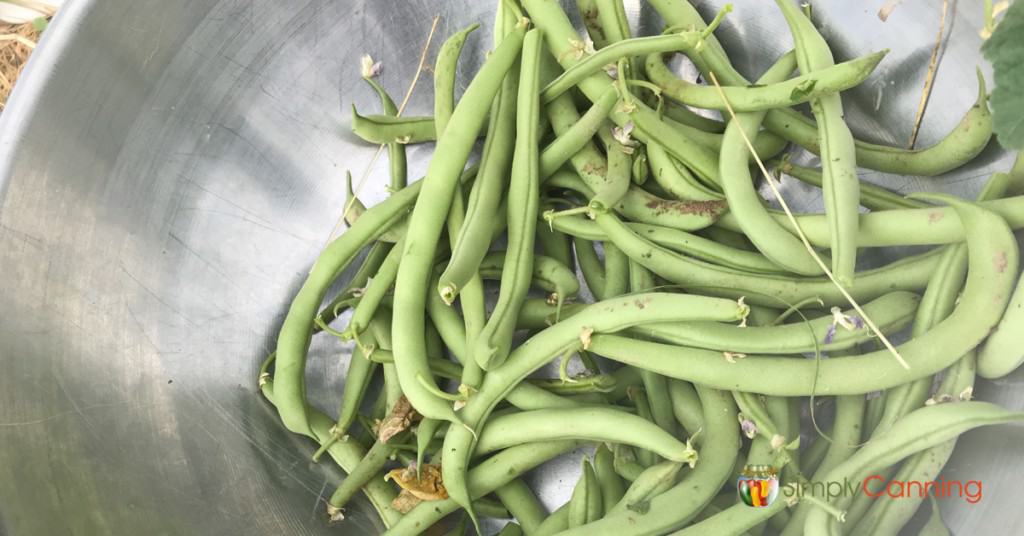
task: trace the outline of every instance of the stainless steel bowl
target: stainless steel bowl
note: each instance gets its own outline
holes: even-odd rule
[[[328,464],[310,464],[311,443],[287,433],[255,388],[257,366],[267,353],[291,298],[335,224],[344,201],[343,172],[364,170],[374,151],[346,133],[350,103],[375,110],[376,100],[359,79],[358,58],[365,51],[384,62],[384,86],[400,96],[411,78],[433,14],[442,15],[439,37],[473,21],[484,25],[470,44],[460,75],[464,82],[474,72],[490,42],[491,2],[316,0],[304,2],[74,0],[60,13],[42,40],[0,123],[0,534],[366,534],[380,527],[367,503],[356,504],[341,527],[326,526],[322,498],[343,475]],[[815,16],[840,59],[887,47],[893,50],[866,84],[845,95],[849,120],[860,137],[897,144],[907,141],[938,23],[939,1],[904,0],[885,23],[875,15],[882,2],[815,1]],[[974,506],[955,499],[941,501],[943,515],[954,532],[988,534],[1024,524],[1024,511],[1015,505],[1023,430],[1005,427],[968,433],[944,477],[983,480],[984,500]],[[978,52],[981,9],[977,2],[952,1],[947,40],[919,143],[927,146],[953,127],[975,96],[975,65],[990,74]],[[755,74],[791,45],[788,30],[769,1],[735,0],[736,7],[719,32],[741,70]],[[1008,168],[1009,158],[993,144],[977,161],[938,180],[867,173],[864,178],[903,191],[932,188],[972,196],[990,172]],[[310,352],[310,393],[315,403],[329,409],[338,397],[347,349],[319,338]],[[978,397],[1022,408],[1021,373],[979,387]],[[572,462],[538,476],[549,506],[565,498],[572,483]],[[651,31],[660,24],[650,7],[631,0],[626,3],[633,22]],[[787,193],[801,209],[820,209],[817,191],[788,183]],[[430,75],[422,78],[408,113],[430,112]],[[410,148],[412,174],[424,170],[431,147]],[[368,198],[383,196],[383,180],[374,180]],[[382,158],[374,167],[381,178],[386,164]],[[709,14],[721,2],[701,4]]]

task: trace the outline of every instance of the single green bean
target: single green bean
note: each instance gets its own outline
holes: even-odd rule
[[[385,144],[396,143],[404,145],[422,143],[433,141],[437,138],[436,133],[435,118],[427,116],[360,115],[353,103],[352,108],[351,126],[352,132],[365,141],[374,144]]]
[[[515,479],[503,486],[496,488],[494,493],[505,506],[521,527],[523,532],[527,534],[533,534],[548,515],[542,504],[528,485],[521,479]]]
[[[580,238],[574,238],[573,242],[576,259],[588,288],[593,296],[598,300],[602,300],[604,297],[605,277],[604,268],[595,250],[593,242]]]
[[[408,181],[407,170],[407,160],[404,143],[390,142],[388,146],[390,169],[390,180],[389,187],[391,191],[397,191],[407,186]],[[378,95],[385,115],[397,117],[399,115],[397,107],[392,99],[376,79],[374,73],[364,73],[364,79]]]
[[[655,464],[647,468],[634,480],[626,491],[623,497],[608,510],[608,515],[630,511],[643,514],[651,499],[665,492],[675,484],[676,478],[684,464],[679,462],[667,461]]]
[[[595,473],[602,496],[602,504],[608,509],[619,501],[624,495],[626,489],[620,476],[615,472],[614,463],[614,455],[610,448],[606,444],[602,443],[598,445],[593,458],[593,464]]]
[[[699,447],[702,442],[699,432],[704,428],[704,419],[700,400],[692,384],[669,377],[668,382],[668,392],[674,416],[679,423],[690,437],[693,444]]]
[[[907,208],[923,208],[927,205],[918,201],[908,199],[898,194],[878,186],[862,181],[860,187],[860,201],[861,205],[871,210],[887,210]],[[794,165],[788,162],[782,162],[777,169],[783,173],[798,179],[803,182],[820,187],[822,186],[822,176],[820,171],[809,168]]]
[[[479,28],[479,24],[474,23],[449,37],[442,45],[438,52],[434,66],[434,109],[435,131],[437,139],[441,137],[450,119],[455,107],[455,85],[457,74],[457,63],[469,34]]]
[[[721,89],[730,106],[737,112],[751,112],[790,107],[824,95],[836,93],[857,86],[866,79],[889,51],[884,50],[777,82],[758,82],[752,86],[740,86],[722,85]],[[704,109],[726,110],[725,103],[714,85],[701,85],[678,79],[667,67],[661,53],[647,55],[645,62],[645,70],[650,81],[661,88],[665,96],[686,105]]]
[[[668,193],[679,200],[707,201],[724,199],[722,194],[709,188],[700,183],[686,167],[674,159],[663,146],[655,141],[653,141],[647,145],[647,153],[655,181]]]
[[[534,285],[543,290],[550,293],[549,300],[555,302],[556,307],[560,307],[564,300],[576,296],[579,291],[579,283],[575,273],[566,266],[553,258],[542,255],[533,255],[532,280]],[[480,265],[480,275],[485,279],[501,279],[503,272],[502,268],[505,263],[506,251],[494,251],[485,256]]]
[[[567,124],[553,141],[544,148],[540,155],[540,175],[542,179],[550,176],[588,144],[601,127],[605,126],[607,117],[618,100],[618,95],[613,87],[609,87],[601,97],[575,123]]]
[[[703,322],[666,324],[646,324],[629,330],[647,338],[678,345],[739,353],[783,355],[814,352],[816,348],[825,351],[846,350],[874,338],[874,334],[865,326],[849,329],[837,325],[835,316],[827,316],[804,323],[788,324],[777,326],[750,326],[741,328],[724,324]],[[864,305],[863,309],[884,333],[895,333],[912,322],[921,298],[914,293],[898,291],[886,294]],[[857,316],[853,310],[840,313],[845,317]]]

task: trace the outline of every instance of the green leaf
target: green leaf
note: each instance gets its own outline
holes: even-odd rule
[[[1016,1],[1011,3],[1003,19],[996,28],[991,37],[982,45],[982,52],[993,66],[995,85],[991,98],[995,132],[1001,145],[1007,149],[1016,150],[1024,149],[1024,39],[1020,39],[1024,32],[1024,1]]]

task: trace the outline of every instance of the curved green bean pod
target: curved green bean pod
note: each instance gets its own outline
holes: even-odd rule
[[[609,515],[627,511],[642,512],[652,498],[657,496],[671,488],[675,483],[676,478],[683,466],[684,462],[672,461],[668,461],[655,464],[647,468],[633,481],[620,500],[607,510]]]
[[[390,181],[389,186],[391,191],[396,191],[407,186],[408,181],[407,172],[407,160],[404,144],[393,142],[388,144],[390,171]],[[364,79],[378,95],[381,102],[384,114],[390,116],[398,116],[398,109],[394,102],[381,85],[374,77],[364,77]]]
[[[696,201],[679,201],[663,199],[636,187],[629,187],[621,199],[610,208],[634,221],[684,230],[696,230],[708,227],[726,212],[727,206],[724,200]],[[592,195],[590,188],[575,173],[561,170],[544,183],[546,187],[566,188],[581,193],[589,199],[598,197]],[[552,221],[565,217],[556,213]]]
[[[580,446],[576,441],[559,441],[539,444],[528,444],[510,448],[498,453],[484,461],[469,472],[467,480],[470,495],[476,498],[482,497],[504,485],[540,464]],[[422,502],[392,525],[386,536],[412,536],[421,534],[421,532],[460,507],[450,496],[448,499]]]
[[[339,438],[344,437],[350,426],[354,423],[367,389],[378,367],[377,363],[370,360],[358,346],[353,349],[345,377],[345,388],[342,392],[342,397],[339,407],[338,418],[334,428],[334,435]]]
[[[605,277],[604,268],[599,258],[591,241],[579,238],[573,239],[577,264],[578,264],[588,288],[593,296],[598,300],[604,300]]]
[[[556,231],[550,226],[542,225],[538,225],[536,229],[537,234],[536,240],[539,245],[539,250],[542,255],[552,258],[557,262],[566,267],[575,275],[575,262],[571,243],[569,237],[563,233]]]
[[[568,529],[568,513],[569,515],[568,503],[564,504],[547,517],[534,534],[537,536],[550,536],[561,532]],[[584,0],[580,0],[581,4]]]
[[[519,307],[528,292],[534,264],[533,254],[539,195],[539,167],[537,154],[539,103],[536,94],[539,84],[542,43],[539,30],[530,30],[524,39],[516,121],[516,143],[512,166],[512,178],[509,190],[509,213],[508,239],[498,300],[486,324],[471,348],[472,359],[484,370],[500,365],[509,354]],[[443,288],[440,293],[445,297],[447,292]]]
[[[651,499],[647,513],[642,515],[628,510],[608,516],[601,520],[573,530],[566,531],[562,536],[583,536],[589,534],[660,534],[681,527],[700,512],[712,499],[730,475],[740,447],[739,428],[736,423],[736,408],[731,395],[698,385],[707,428],[704,446],[700,453],[700,460],[693,471],[687,473],[680,482],[665,492]]]
[[[603,246],[605,274],[605,285],[603,293],[606,299],[622,295],[627,293],[629,288],[629,259],[617,248],[612,244],[605,242]]]
[[[761,197],[755,188],[747,163],[750,153],[745,140],[757,140],[757,132],[765,112],[749,112],[737,114],[727,127],[724,136],[720,160],[720,173],[723,190],[738,224],[749,239],[767,258],[791,272],[803,275],[822,275],[821,268],[807,250],[801,240],[774,221],[765,208]],[[796,63],[792,54],[786,54],[759,79],[758,83],[770,83],[782,80],[795,68]]]
[[[540,155],[540,175],[542,179],[548,177],[554,173],[574,155],[586,146],[601,127],[605,125],[608,115],[618,100],[618,95],[614,87],[609,87],[601,97],[576,122],[559,132],[557,137],[547,146],[543,150]]]
[[[690,200],[699,201],[723,199],[723,194],[710,189],[699,182],[686,167],[675,160],[662,145],[656,142],[651,142],[646,146],[652,172],[656,182],[668,193],[679,200]]]
[[[929,406],[913,411],[895,423],[893,427],[873,439],[827,474],[825,481],[837,481],[891,465],[910,455],[952,439],[969,430],[981,426],[1003,424],[1024,419],[1024,413],[1008,411],[996,405],[984,402],[963,402],[963,403]],[[829,534],[838,527],[835,519],[824,509],[814,508],[808,516],[804,528],[805,534],[814,535]],[[833,505],[841,509],[852,498],[839,498]]]
[[[422,196],[411,212],[405,246],[396,279],[392,330],[401,335],[394,340],[395,363],[403,391],[413,406],[425,417],[460,422],[450,403],[421,385],[420,381],[430,381],[430,372],[423,355],[424,341],[424,316],[426,297],[424,290],[430,279],[433,258],[457,182],[456,178],[458,171],[469,157],[476,135],[483,126],[488,106],[497,92],[506,72],[512,67],[521,47],[525,29],[525,24],[508,34],[499,47],[488,57],[479,73],[470,84],[454,111],[445,134],[437,143],[436,153],[441,156],[431,159],[421,191]]]
[[[856,264],[859,196],[859,179],[857,175],[854,138],[844,120],[842,101],[838,92],[817,97],[810,100],[811,110],[816,120],[823,173],[823,197],[831,235],[832,271],[839,282],[847,287],[853,284]],[[811,22],[791,0],[776,0],[791,30],[795,44],[797,61],[802,72],[808,73],[833,66],[834,60],[828,45]]]
[[[352,108],[351,126],[352,132],[365,141],[374,144],[384,144],[397,143],[405,145],[436,141],[435,118],[427,116],[416,116],[360,115],[353,103]]]
[[[704,428],[704,418],[700,400],[695,389],[690,383],[672,378],[668,378],[668,392],[674,416],[686,432],[691,438],[691,442],[698,448],[702,442],[699,432]]]
[[[580,287],[576,274],[565,265],[553,258],[542,255],[533,255],[532,281],[535,286],[552,294],[550,298],[557,302],[555,306],[560,307],[564,299],[576,296]],[[485,279],[501,279],[506,255],[506,251],[496,251],[486,254],[480,265],[480,276]]]
[[[665,104],[663,112],[665,116],[678,123],[685,124],[704,131],[714,133],[723,133],[726,125],[721,121],[709,118],[699,114],[682,105],[667,100]]]
[[[703,261],[738,270],[757,273],[784,273],[783,270],[759,253],[737,249],[703,237],[673,228],[639,223],[625,223],[631,230],[657,244]],[[551,220],[552,226],[557,230],[572,236],[595,241],[605,241],[607,237],[596,223],[582,217],[561,217]]]
[[[351,173],[346,173],[346,182],[347,198],[346,205],[347,209],[344,215],[344,219],[349,226],[353,225],[360,216],[368,210],[361,200],[354,193]],[[397,222],[384,232],[378,239],[380,242],[394,243],[398,242],[405,234],[406,230],[406,220],[403,219]]]
[[[790,502],[781,497],[766,507],[752,508],[745,504],[736,504],[715,513],[711,516],[688,527],[672,533],[670,536],[695,536],[711,534],[718,536],[739,536],[785,511]]]
[[[965,241],[964,229],[951,207],[929,207],[920,209],[891,210],[867,213],[860,216],[860,231],[858,238],[858,247],[871,247],[948,244]],[[981,202],[980,206],[1001,216],[1013,230],[1024,228],[1024,196]],[[817,247],[829,247],[830,235],[824,215],[816,214],[794,215],[798,225],[812,244]],[[716,224],[731,231],[740,231],[732,214],[723,213]],[[788,229],[794,229],[784,213],[771,211],[776,220]]]
[[[790,107],[821,96],[840,92],[858,85],[866,79],[889,51],[884,50],[777,82],[758,82],[752,86],[720,86],[729,104],[737,112],[751,112]],[[660,87],[664,95],[683,104],[704,109],[726,110],[726,106],[714,85],[700,85],[678,79],[666,66],[662,54],[654,53],[646,57],[645,70],[649,80]]]
[[[968,243],[969,268],[966,286],[953,313],[926,333],[899,346],[898,350],[910,366],[906,369],[894,361],[887,349],[856,356],[816,361],[767,356],[743,359],[730,363],[714,352],[631,340],[611,335],[596,335],[591,338],[591,349],[598,354],[624,363],[649,369],[668,376],[733,390],[783,396],[858,394],[891,387],[931,375],[948,366],[975,347],[999,320],[1006,306],[1018,267],[1018,253],[1012,232],[997,215],[961,201],[934,194],[930,197],[951,202],[962,218],[970,236]]]
[[[887,210],[911,208],[926,208],[926,204],[905,197],[881,187],[862,181],[860,187],[860,204],[871,210]],[[822,186],[822,176],[820,171],[813,169],[794,165],[788,162],[783,162],[776,168],[783,173],[798,179],[803,182],[820,187]]]
[[[384,468],[395,449],[393,445],[376,441],[363,458],[349,473],[332,494],[329,500],[328,514],[335,517],[351,499],[358,493],[360,489],[376,477]]]
[[[1024,361],[1024,335],[1021,328],[1024,324],[1024,276],[1017,282],[1015,290],[1004,315],[995,328],[980,348],[977,357],[977,372],[982,378],[993,379],[1000,378],[1016,370]]]
[[[665,279],[688,288],[699,288],[707,294],[737,297],[745,295],[748,302],[759,305],[777,306],[778,300],[794,303],[813,296],[818,297],[827,305],[847,305],[846,300],[830,280],[823,278],[802,278],[768,274],[755,274],[724,268],[686,257],[650,242],[628,227],[612,214],[597,212],[595,218],[607,237],[631,258]],[[937,261],[937,250],[898,261],[878,269],[862,272],[858,277],[858,284],[848,291],[859,301],[869,300],[896,290],[916,290],[925,286],[929,272]]]
[[[987,96],[984,79],[979,71],[978,75],[979,91],[977,100],[950,133],[933,145],[919,149],[907,149],[874,144],[858,140],[855,141],[856,162],[859,166],[879,171],[904,175],[931,176],[940,175],[964,165],[980,153],[992,137],[992,116],[987,104]],[[766,117],[764,124],[766,129],[816,154],[821,152],[814,122],[794,110],[772,110]]]
[[[681,32],[656,36],[632,38],[612,43],[596,52],[585,56],[542,89],[541,96],[544,103],[550,102],[591,75],[602,72],[605,65],[616,63],[619,59],[657,53],[692,50],[702,39],[702,33],[698,31],[681,31]]]
[[[365,330],[393,284],[398,270],[398,264],[401,258],[404,247],[404,240],[400,240],[389,252],[373,277],[367,281],[359,300],[355,307],[345,333],[356,336]]]
[[[346,309],[355,307],[362,298],[356,298],[355,294],[360,288],[364,288],[370,281],[372,276],[383,264],[393,248],[388,242],[377,241],[370,248],[360,267],[344,289],[325,306],[321,308],[316,318],[317,322],[327,326],[331,323]],[[313,332],[316,333],[322,330],[319,326],[315,326]]]
[[[475,23],[455,33],[444,42],[438,52],[434,66],[434,116],[436,137],[441,137],[455,108],[455,84],[457,73],[457,63],[469,34],[479,28],[479,24]]]
[[[761,354],[780,354],[784,355],[814,352],[816,347],[823,351],[846,350],[874,338],[871,331],[865,327],[849,330],[836,326],[833,316],[826,316],[808,322],[775,326],[750,326],[741,328],[718,323],[702,322],[663,324],[647,324],[631,328],[630,332],[663,342],[679,345],[738,353]],[[911,292],[898,291],[886,294],[866,304],[862,308],[884,333],[893,333],[910,324],[921,300],[919,296]],[[854,311],[848,310],[842,313],[845,317],[857,316]]]
[[[548,515],[545,509],[531,489],[522,479],[515,479],[503,486],[496,488],[494,493],[505,506],[522,529],[522,533],[533,534]]]
[[[568,527],[580,526],[594,519],[599,518],[602,512],[601,495],[593,468],[586,458],[582,458],[581,467],[581,473],[568,503]]]
[[[607,511],[624,496],[626,489],[620,476],[615,472],[614,463],[614,455],[607,444],[601,443],[596,449],[593,459],[593,464],[595,473],[602,496],[602,503]]]
[[[482,455],[523,443],[567,439],[575,439],[625,444],[648,449],[668,460],[687,463],[696,461],[696,452],[653,423],[635,415],[609,407],[579,407],[573,408],[547,409],[514,413],[490,418],[479,434],[475,454]]]

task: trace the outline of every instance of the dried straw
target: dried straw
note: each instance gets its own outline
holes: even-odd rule
[[[7,99],[12,89],[14,84],[40,36],[31,23],[16,25],[0,24],[0,112],[5,107]]]

